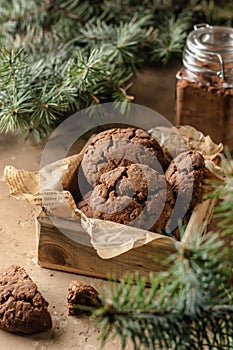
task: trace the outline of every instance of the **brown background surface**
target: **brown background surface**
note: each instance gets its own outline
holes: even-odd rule
[[[3,176],[3,170],[6,165],[12,165],[16,167],[31,171],[38,169],[42,152],[44,147],[44,143],[36,146],[29,142],[24,143],[21,139],[10,134],[6,135],[0,133],[0,251],[0,268],[14,264],[19,264],[24,267],[33,280],[37,283],[39,289],[50,304],[50,311],[53,321],[53,328],[48,332],[30,336],[15,335],[0,330],[0,350],[63,350],[67,349],[94,350],[100,348],[99,331],[95,326],[94,322],[85,317],[80,318],[68,317],[66,305],[67,288],[70,281],[74,279],[89,283],[98,288],[99,280],[62,272],[45,269],[38,266],[36,261],[36,238],[35,219],[40,210],[25,202],[10,197],[6,183]],[[151,68],[139,73],[130,93],[136,96],[135,102],[153,109],[160,113],[174,124],[175,118],[175,76],[178,66],[167,68]],[[120,349],[120,342],[116,339],[108,342],[104,348],[110,350]]]

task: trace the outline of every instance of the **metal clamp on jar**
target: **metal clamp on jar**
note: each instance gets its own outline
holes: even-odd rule
[[[222,142],[228,145],[230,149],[233,149],[233,28],[216,26],[210,26],[207,24],[200,24],[195,26],[193,31],[188,35],[185,48],[183,54],[183,66],[177,74],[177,82],[176,93],[177,97],[176,116],[176,120],[177,124],[188,124],[193,126],[212,137],[215,142]]]

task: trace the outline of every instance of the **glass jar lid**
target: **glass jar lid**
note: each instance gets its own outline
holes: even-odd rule
[[[194,30],[189,34],[187,39],[187,43],[190,48],[207,51],[208,52],[216,52],[228,54],[233,54],[233,28],[227,27],[215,26],[211,26],[207,24],[200,24],[194,26]]]
[[[233,79],[233,28],[220,26],[211,26],[207,24],[194,25],[194,30],[187,36],[186,45],[183,55],[183,63],[185,67],[192,72],[197,73],[214,75],[221,78],[227,82],[228,79]]]

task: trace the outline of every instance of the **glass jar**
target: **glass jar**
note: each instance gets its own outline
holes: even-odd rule
[[[195,26],[193,31],[188,35],[185,48],[183,54],[183,65],[177,74],[176,98],[176,123],[192,125],[204,133],[210,135],[215,142],[221,142],[233,149],[233,28],[217,26],[210,26],[207,24],[200,24]]]

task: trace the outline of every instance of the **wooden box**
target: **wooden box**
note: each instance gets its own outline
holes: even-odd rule
[[[44,267],[96,277],[109,278],[111,274],[118,279],[127,272],[133,272],[137,271],[148,278],[148,274],[152,271],[157,272],[164,269],[164,260],[177,250],[177,245],[187,245],[189,237],[196,235],[197,231],[204,233],[210,220],[216,200],[208,199],[196,205],[190,217],[185,231],[180,242],[170,237],[137,229],[108,221],[103,221],[96,219],[89,219],[77,210],[75,195],[77,170],[82,160],[86,146],[92,141],[90,137],[85,145],[86,139],[72,155],[45,165],[39,172],[31,172],[17,169],[12,166],[7,166],[4,171],[11,195],[19,199],[25,199],[34,205],[38,206],[43,210],[37,219],[38,264]],[[168,127],[160,126],[150,129],[151,136],[158,140],[164,150],[174,157],[185,149],[199,151],[205,159],[205,179],[215,178],[216,170],[221,170],[218,166],[223,146],[215,144],[209,136],[205,136],[195,129],[187,125],[179,127]],[[208,185],[202,189],[204,193],[210,189]],[[91,245],[89,233],[92,237],[93,246]],[[50,212],[50,217],[45,213]],[[156,260],[152,259],[153,255]]]
[[[53,216],[52,221],[46,214],[42,212],[37,219],[38,264],[43,267],[76,273],[78,274],[106,279],[112,275],[118,279],[122,277],[127,272],[133,272],[137,271],[148,279],[150,271],[157,272],[162,271],[164,267],[163,263],[165,258],[176,251],[176,244],[183,245],[187,244],[188,238],[200,230],[204,233],[211,218],[215,200],[208,199],[197,205],[194,209],[181,242],[175,241],[175,239],[165,236],[157,240],[137,248],[131,250],[116,257],[108,259],[103,259],[99,257],[95,250],[91,245],[89,236],[82,227],[79,219],[65,219]],[[156,261],[152,260],[152,256],[157,257]]]

